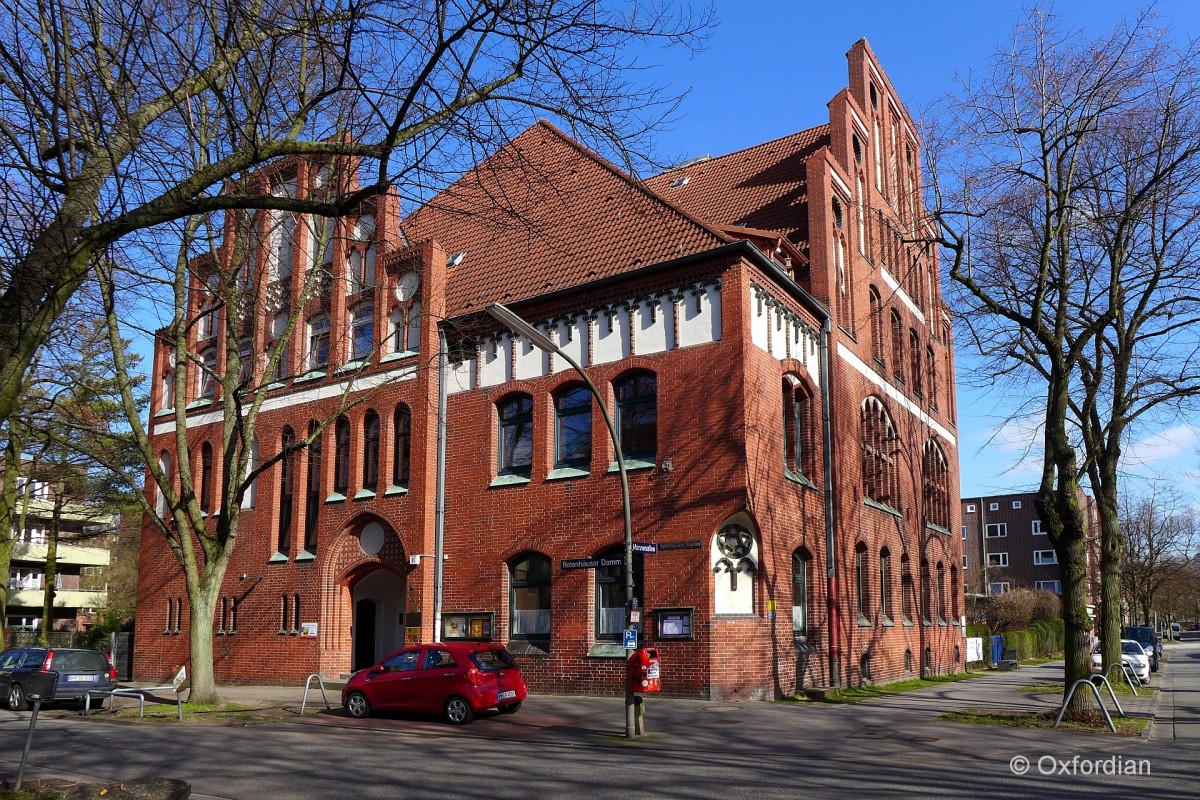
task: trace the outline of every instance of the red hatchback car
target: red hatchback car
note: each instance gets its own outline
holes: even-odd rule
[[[476,713],[494,707],[505,713],[516,712],[527,695],[525,683],[514,660],[502,645],[483,643],[435,643],[409,646],[392,654],[374,666],[354,673],[342,691],[342,703],[352,717],[363,718],[378,710],[440,714],[451,724],[465,724],[471,721]]]

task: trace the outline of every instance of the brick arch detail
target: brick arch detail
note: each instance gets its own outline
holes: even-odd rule
[[[320,638],[322,673],[326,675],[349,669],[352,649],[351,627],[353,618],[351,586],[357,578],[377,568],[387,569],[406,582],[409,571],[405,548],[401,537],[387,520],[371,514],[365,514],[348,521],[341,532],[326,550],[321,566],[321,607]],[[383,546],[376,555],[370,556],[364,553],[359,545],[359,533],[369,522],[377,522],[383,527],[385,534]]]

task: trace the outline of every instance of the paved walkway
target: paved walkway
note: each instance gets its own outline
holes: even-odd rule
[[[650,698],[646,707],[646,736],[632,747],[695,753],[720,753],[722,757],[769,754],[776,757],[825,758],[840,740],[850,740],[857,758],[1010,758],[1021,753],[1109,755],[1137,747],[1145,738],[949,723],[937,719],[943,714],[968,708],[1013,709],[1043,711],[1057,708],[1058,695],[1021,693],[1017,688],[1036,683],[1061,683],[1061,662],[932,687],[857,704],[726,702]],[[299,715],[303,687],[230,687],[221,690],[223,700],[258,709],[252,712],[283,724],[311,726],[317,736],[321,727],[362,729],[418,737],[468,737],[554,743],[560,746],[625,747],[623,698],[531,696],[518,714],[485,716],[474,724],[457,729],[434,719],[404,716],[352,719],[341,709],[338,689],[328,689],[332,709],[326,710],[319,691],[310,689],[305,715]],[[1120,698],[1129,715],[1160,716],[1149,733],[1174,735],[1173,705],[1146,695]],[[16,726],[4,725],[7,736],[0,751],[0,786],[12,786],[22,743],[10,740]],[[26,782],[44,776],[88,782],[88,777],[31,768],[26,774]],[[1161,696],[1172,697],[1171,665],[1168,661],[1153,683],[1163,689]],[[47,715],[75,717],[71,710],[57,710]],[[123,700],[121,706],[137,705],[133,700]],[[112,724],[99,716],[96,724]],[[76,717],[79,724],[94,724]]]

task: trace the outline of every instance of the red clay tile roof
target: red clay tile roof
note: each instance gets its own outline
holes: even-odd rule
[[[829,125],[822,125],[726,155],[674,169],[648,179],[646,185],[662,197],[709,224],[724,225],[742,225],[762,230],[782,233],[802,250],[807,250],[808,226],[806,172],[806,160],[819,149],[829,144]],[[682,177],[689,178],[684,186],[671,186]]]
[[[461,263],[448,269],[446,314],[449,318],[480,310],[490,302],[512,303],[722,245],[732,240],[689,217],[548,123],[541,121],[405,219],[402,226],[410,242],[434,237],[449,255],[466,252]]]

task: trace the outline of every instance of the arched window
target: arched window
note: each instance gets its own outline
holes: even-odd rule
[[[861,255],[867,255],[867,240],[865,218],[865,210],[867,203],[863,182],[860,175],[856,180],[857,202],[857,232],[858,248]],[[859,158],[861,160],[861,144],[859,146],[857,137],[855,137],[855,141]]]
[[[350,325],[350,360],[360,360],[369,358],[374,348],[374,306],[368,303],[358,306],[352,313]]]
[[[924,373],[921,360],[922,354],[922,348],[919,335],[915,329],[910,329],[909,338],[910,376],[913,393],[919,398],[924,397],[924,389],[923,385]]]
[[[657,428],[656,375],[648,372],[636,372],[622,379],[615,384],[617,412],[617,424],[623,456],[627,459],[634,459],[652,462],[656,460]]]
[[[247,338],[241,338],[238,343],[239,373],[238,385],[244,389],[249,386],[254,375],[254,367],[252,345],[251,339]]]
[[[928,393],[928,403],[930,408],[937,410],[939,406],[938,377],[938,372],[936,356],[932,346],[927,346],[925,363],[926,373],[926,389]]]
[[[160,410],[173,410],[175,401],[175,373],[173,369],[168,369],[163,372],[162,379],[160,397]]]
[[[308,427],[308,436],[312,437],[308,449],[308,460],[306,480],[305,509],[304,550],[311,554],[315,554],[317,549],[319,512],[322,502],[321,496],[323,433],[317,433],[320,424],[315,420],[311,420]]]
[[[946,459],[941,449],[934,440],[930,439],[925,444],[923,456],[923,477],[925,520],[926,524],[935,526],[949,533],[949,523],[948,467]]]
[[[933,615],[931,577],[929,563],[923,559],[920,568],[921,596],[921,617],[924,624],[927,625],[931,624]]]
[[[866,497],[874,501],[888,506],[895,510],[900,511],[899,482],[897,459],[897,437],[893,423],[881,401],[872,395],[863,402],[861,414],[862,434],[862,472],[863,490]]]
[[[871,621],[871,612],[869,592],[869,568],[867,562],[867,549],[865,544],[860,542],[855,547],[855,577],[856,605],[859,625],[869,625]]]
[[[890,622],[892,615],[892,582],[890,560],[890,551],[886,547],[880,550],[879,559],[879,607],[883,621]]]
[[[215,398],[217,387],[217,378],[216,374],[217,362],[217,352],[215,348],[210,348],[203,351],[200,355],[200,362],[197,366],[197,384],[200,390],[200,398]]]
[[[350,424],[348,419],[343,416],[337,419],[335,423],[334,485],[333,489],[335,493],[345,495],[348,489],[350,469]]]
[[[874,359],[885,370],[884,313],[882,300],[878,288],[872,285],[869,289],[871,337],[871,352]]]
[[[533,410],[532,397],[525,394],[516,394],[500,402],[497,407],[499,418],[499,474],[504,475],[513,475],[527,478],[531,475],[533,432]]]
[[[166,492],[163,487],[170,485],[172,478],[172,461],[170,453],[165,450],[160,454],[159,463],[160,470],[163,476],[163,482],[158,485],[156,499],[156,511],[159,517],[163,519],[167,519],[169,512],[169,506]]]
[[[913,620],[912,607],[914,596],[914,587],[908,554],[902,554],[901,559],[901,613],[903,622],[911,625]]]
[[[959,608],[959,597],[960,583],[958,577],[958,570],[956,566],[951,566],[950,571],[950,580],[948,588],[950,603],[951,622],[958,625],[961,616]]]
[[[555,466],[588,470],[591,460],[592,411],[592,394],[586,386],[572,385],[561,390],[554,397],[556,418],[555,443]]]
[[[285,427],[282,432],[281,441],[280,480],[277,552],[287,555],[290,551],[290,532],[293,513],[295,481],[295,453],[296,437],[292,427]]]
[[[834,237],[834,259],[837,282],[837,301],[838,323],[843,329],[853,334],[856,330],[851,289],[850,267],[846,255],[845,235],[839,232]]]
[[[212,512],[213,471],[214,465],[213,449],[210,443],[204,442],[201,449],[200,494],[200,503],[201,511],[207,514]]]
[[[418,352],[420,347],[421,317],[422,307],[420,301],[415,301],[394,307],[389,316],[389,321],[391,348],[393,353]]]
[[[812,396],[805,384],[795,375],[788,374],[783,377],[782,398],[785,469],[797,476],[809,476],[813,474],[812,445],[815,440],[812,429]]]
[[[899,312],[894,309],[890,313],[891,326],[892,362],[892,368],[894,377],[898,382],[903,383],[905,379],[904,374],[905,365],[904,356],[904,330]]]
[[[526,640],[548,651],[551,630],[551,560],[540,553],[525,553],[509,563],[510,574],[509,633],[511,639]]]
[[[284,338],[287,332],[287,327],[289,320],[289,314],[279,314],[273,319],[271,327],[271,342],[267,345],[266,358],[270,359],[277,348],[278,356],[272,375],[273,381],[282,381],[291,374],[289,341]]]
[[[253,508],[256,506],[257,494],[257,477],[251,479],[249,485],[244,491],[241,504],[243,508]],[[250,450],[247,461],[247,475],[252,473],[259,465],[259,442],[257,434],[252,439],[250,445]]]
[[[624,545],[608,549],[598,554],[602,565],[595,570],[596,582],[596,638],[602,640],[619,641],[625,626],[628,597],[626,591],[624,569]],[[633,565],[634,596],[642,606],[643,593],[643,554],[634,552]]]
[[[364,416],[363,425],[362,483],[360,488],[365,491],[376,492],[378,487],[380,435],[380,420],[378,414],[373,410],[368,410]]]
[[[945,625],[948,615],[945,578],[945,569],[943,563],[939,561],[936,566],[936,609],[938,622]]]
[[[411,426],[411,416],[408,407],[400,403],[395,409],[393,419],[393,433],[394,439],[392,473],[392,485],[399,487],[407,488],[410,480]]]
[[[805,549],[801,548],[794,551],[792,555],[792,607],[793,637],[797,640],[806,640],[808,628],[809,587],[808,586],[811,557]]]
[[[308,342],[307,365],[308,370],[320,370],[326,368],[328,364],[329,352],[330,320],[327,315],[320,315],[311,319],[308,324]]]

